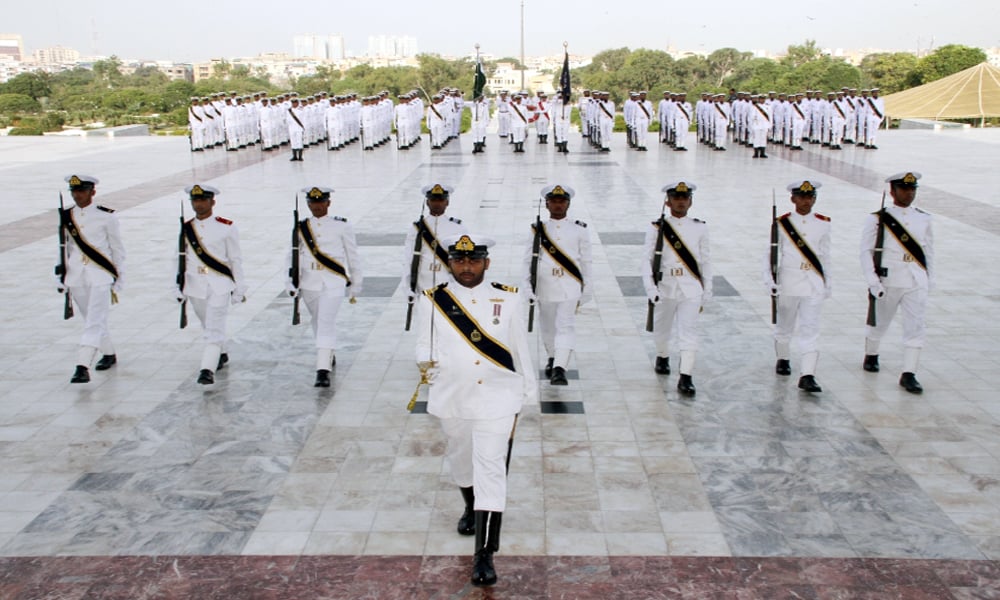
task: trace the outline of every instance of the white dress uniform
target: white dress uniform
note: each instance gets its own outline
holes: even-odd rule
[[[664,217],[693,256],[700,271],[700,280],[682,260],[669,241],[664,239],[660,269],[662,275],[658,285],[654,284],[652,266],[657,238],[661,233],[656,220],[649,226],[645,236],[641,274],[647,297],[654,302],[654,338],[658,357],[669,357],[669,337],[676,324],[680,361],[679,372],[684,375],[691,375],[698,346],[698,333],[697,324],[699,313],[704,303],[712,298],[712,275],[710,259],[708,225],[701,220],[687,216],[679,218],[671,216],[668,212]],[[694,185],[686,184],[690,190],[696,189]],[[675,186],[669,185],[663,191]]]
[[[711,117],[710,119],[713,124],[713,142],[716,149],[726,149],[726,131],[731,120],[731,112],[732,108],[728,102],[719,100],[713,103],[711,107]]]
[[[474,487],[475,510],[501,512],[505,509],[507,480],[505,466],[508,444],[515,418],[525,403],[537,402],[537,384],[531,361],[523,315],[522,299],[515,288],[485,281],[471,289],[453,282],[439,286],[474,323],[475,329],[468,338],[451,324],[445,312],[452,309],[435,307],[427,295],[437,289],[428,290],[420,297],[416,358],[418,362],[434,361],[428,395],[427,412],[439,418],[448,440],[446,455],[452,478],[458,487]],[[511,362],[503,365],[471,339],[492,339],[510,355]]]
[[[317,351],[316,370],[329,370],[334,359],[337,340],[336,320],[342,300],[347,294],[354,298],[363,291],[363,274],[355,233],[345,217],[327,215],[319,218],[311,216],[303,220],[299,230],[299,284],[297,290],[309,311]],[[344,276],[326,267],[312,252],[302,234],[302,227],[307,227],[319,252],[338,263],[345,269]],[[287,272],[291,272],[291,249],[286,260]],[[290,276],[285,284],[293,292]],[[312,193],[310,189],[306,189],[307,194]]]
[[[751,142],[755,150],[755,157],[759,154],[766,157],[764,150],[767,144],[767,136],[772,126],[773,115],[770,106],[760,102],[748,104],[748,117],[750,125]]]
[[[866,112],[866,125],[864,142],[866,147],[870,148],[874,148],[878,130],[884,119],[885,110],[883,98],[871,96],[867,100],[868,106]]]
[[[590,300],[593,295],[592,288],[589,284],[592,264],[592,245],[586,224],[566,217],[558,220],[552,218],[541,221],[545,234],[560,253],[571,261],[582,276],[582,282],[554,258],[544,242],[540,249],[534,294],[539,306],[539,331],[548,358],[553,359],[552,366],[566,369],[576,343],[575,316],[577,306]],[[523,259],[525,290],[531,292],[530,273],[534,235],[533,223]],[[566,186],[549,186],[542,190],[542,197],[546,198],[550,194],[572,198],[574,192]]]
[[[89,368],[98,350],[105,356],[116,354],[109,332],[108,322],[113,292],[120,292],[124,282],[126,254],[121,237],[118,219],[113,210],[92,203],[83,208],[75,205],[67,209],[68,226],[75,228],[83,242],[101,254],[113,264],[118,274],[117,280],[113,275],[87,256],[67,230],[66,237],[66,272],[63,284],[84,320],[84,327],[76,364]],[[74,175],[66,178],[72,188],[82,182],[95,184],[99,181],[94,177]]]
[[[550,108],[547,98],[543,97],[539,97],[534,105],[535,110],[533,114],[535,131],[543,143],[547,142],[546,138],[548,131],[551,119],[549,112]]]
[[[571,104],[563,102],[561,93],[556,95],[550,106],[550,114],[552,118],[553,124],[554,141],[557,146],[564,143],[568,142],[568,137],[572,108]]]
[[[447,262],[441,260],[432,249],[425,239],[421,244],[418,281],[415,288],[418,295],[421,290],[428,289],[442,283],[452,281],[451,274]],[[443,215],[439,216],[423,215],[422,220],[431,234],[436,236],[439,245],[443,244],[443,240],[458,237],[469,232],[460,219]],[[411,224],[404,245],[404,254],[402,262],[404,266],[401,281],[402,288],[408,296],[413,293],[411,289],[410,271],[417,232],[417,224]],[[440,246],[446,250],[446,246]]]
[[[510,104],[511,114],[510,120],[511,122],[511,139],[513,143],[518,144],[525,141],[529,113],[525,104],[521,101],[514,101]]]
[[[450,102],[441,101],[439,97],[435,96],[436,101],[428,106],[426,119],[427,121],[427,127],[430,133],[432,149],[440,149],[448,139],[447,120],[449,112],[454,105]]]
[[[673,118],[672,128],[674,137],[674,144],[676,149],[686,149],[687,141],[693,110],[691,104],[685,101],[672,102],[673,107],[671,111]]]
[[[206,132],[207,128],[206,119],[203,108],[197,102],[197,98],[192,98],[192,103],[188,109],[188,116],[190,132],[190,142],[192,151],[196,151],[203,150],[206,145]]]
[[[510,99],[508,95],[502,94],[496,99],[497,109],[496,113],[497,119],[497,131],[498,137],[505,138],[510,135],[511,127],[511,120]]]
[[[813,212],[803,215],[794,211],[781,216],[778,220],[787,220],[801,239],[814,254],[823,270],[822,275],[804,255],[797,243],[782,225],[778,225],[778,248],[779,264],[776,287],[770,272],[770,251],[764,254],[762,276],[765,287],[777,293],[777,321],[774,331],[776,357],[780,360],[789,360],[791,341],[797,325],[801,358],[800,375],[814,375],[818,359],[818,344],[820,333],[820,317],[822,302],[830,296],[832,290],[830,253],[831,247],[831,223],[829,217]],[[788,187],[807,190],[820,188],[818,182],[800,181]]]
[[[881,278],[877,276],[873,267],[873,257],[878,227],[878,213],[871,214],[866,219],[861,239],[860,256],[862,271],[871,292],[877,297],[881,296],[876,302],[876,327],[866,327],[866,355],[878,355],[881,341],[898,309],[902,308],[902,343],[904,347],[903,373],[916,373],[920,351],[925,342],[925,316],[929,292],[934,280],[934,247],[931,214],[911,205],[906,208],[892,204],[884,209],[905,229],[907,240],[902,240],[886,228],[882,253],[882,266],[886,274]],[[887,181],[904,181],[913,186],[920,177],[920,173],[903,173],[890,177]],[[925,269],[905,245],[904,241],[918,245],[924,256],[926,264]]]
[[[650,122],[653,117],[653,110],[652,103],[648,100],[639,98],[636,102],[634,107],[633,118],[636,146],[640,149],[645,150],[649,126]]]
[[[291,148],[293,151],[293,161],[297,153],[302,151],[304,147],[305,121],[305,111],[297,104],[287,108],[285,119]]]
[[[185,245],[186,266],[184,288],[179,292],[188,300],[202,324],[206,346],[202,355],[201,369],[214,372],[218,366],[220,355],[225,352],[227,343],[226,324],[230,303],[235,304],[244,301],[247,288],[244,275],[238,229],[230,220],[213,215],[203,219],[193,218],[188,221],[193,227],[200,245],[205,252],[229,268],[232,274],[231,278],[211,268],[192,247],[189,240]],[[188,194],[202,194],[198,190],[211,191],[210,186],[194,186],[186,190]]]

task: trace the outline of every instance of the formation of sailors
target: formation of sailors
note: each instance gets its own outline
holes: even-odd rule
[[[578,105],[580,114],[582,134],[590,143],[593,147],[598,149],[602,152],[610,152],[610,142],[614,124],[616,107],[614,101],[610,99],[610,92],[584,89]]]

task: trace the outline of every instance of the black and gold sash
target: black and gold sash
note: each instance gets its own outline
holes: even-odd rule
[[[838,102],[833,102],[832,104],[839,114],[841,118],[846,118],[846,116],[843,110]]]
[[[721,103],[714,103],[714,105],[716,109],[720,115],[727,119],[729,118],[729,116],[724,110],[721,105]]]
[[[662,224],[661,233],[677,255],[688,268],[694,277],[704,286],[699,266],[697,261],[691,252],[673,229],[669,222],[663,219]]]
[[[684,105],[677,101],[676,106],[684,115],[686,119],[690,121],[690,115],[684,106]]]
[[[771,116],[758,104],[752,104],[758,112],[770,122],[771,120]]]
[[[288,108],[288,112],[299,126],[304,128],[303,124],[296,114],[292,108]]]
[[[882,210],[882,223],[893,235],[906,250],[918,263],[923,269],[927,269],[926,257],[921,246],[897,219],[887,211]]]
[[[805,116],[800,107],[798,103],[792,103],[792,105],[798,114],[799,118],[805,119]]]
[[[191,115],[195,117],[199,122],[203,122],[203,119],[197,115],[193,109],[194,108],[193,106],[188,108]]]
[[[347,281],[346,285],[350,287],[351,281],[347,274],[345,267],[335,259],[323,253],[319,248],[312,233],[310,224],[308,219],[304,219],[299,222],[299,231],[307,247],[318,262],[327,269],[342,277]]]
[[[801,236],[788,217],[784,216],[778,219],[778,221],[796,247],[812,267],[820,276],[825,282],[825,276],[822,264],[816,254]]]
[[[877,117],[882,118],[883,116],[874,103],[872,98],[868,98],[868,102],[867,102],[874,113]]]
[[[116,280],[118,279],[118,272],[115,266],[111,260],[87,242],[83,237],[72,216],[71,209],[65,209],[60,212],[62,225],[73,239],[76,244],[84,255],[90,260],[106,271]]]
[[[186,222],[183,227],[185,236],[189,244],[199,259],[205,266],[235,282],[233,274],[230,268],[224,263],[207,252],[207,251],[201,243],[194,228],[193,219]]]
[[[455,328],[459,333],[478,353],[498,366],[517,373],[514,363],[514,359],[509,349],[486,333],[474,318],[467,313],[459,301],[446,288],[446,284],[442,284],[424,292],[441,313]]]
[[[614,115],[609,112],[603,102],[598,102],[598,105],[604,114],[613,120],[614,119]]]
[[[545,225],[543,223],[540,232],[538,232],[541,247],[545,249],[555,262],[583,285],[584,283],[582,273],[573,260],[568,256],[549,238]],[[536,224],[532,224],[532,229],[536,230]]]
[[[517,107],[518,105],[514,103],[509,104],[511,107],[517,115],[523,122],[527,123],[526,119],[521,112]]]
[[[640,102],[637,102],[638,107],[641,109],[647,118],[650,118],[650,114],[649,111],[645,109],[644,103]]]
[[[438,119],[443,120],[445,120],[444,119],[440,113],[435,109],[433,104],[429,105],[429,109],[436,115]]]
[[[414,223],[418,234],[423,240],[433,251],[437,257],[449,272],[451,271],[449,262],[449,258],[447,250],[440,242],[430,230],[422,217],[420,220]]]

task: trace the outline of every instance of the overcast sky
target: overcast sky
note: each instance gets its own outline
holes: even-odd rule
[[[343,34],[348,52],[366,54],[369,34],[406,35],[416,37],[419,51],[453,55],[472,53],[478,41],[483,52],[499,57],[519,55],[521,0],[490,0],[484,3],[401,0],[263,1],[179,0],[144,4],[133,0],[61,1],[49,6],[23,0],[7,0],[0,23],[0,32],[22,34],[26,51],[57,45],[72,47],[85,56],[95,53],[133,59],[155,59],[194,63],[216,57],[254,56],[262,52],[292,52],[294,34]],[[954,43],[980,47],[1000,47],[995,0],[843,0],[812,2],[801,0],[714,0],[690,2],[611,2],[607,0],[524,0],[526,55],[558,55],[565,40],[571,53],[586,54],[619,47],[708,51],[723,47],[778,52],[812,38],[821,48],[914,50]],[[670,7],[678,7],[682,13],[672,16]]]

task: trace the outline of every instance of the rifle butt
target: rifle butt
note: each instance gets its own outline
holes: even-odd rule
[[[404,328],[404,331],[409,331],[411,327],[413,310],[413,303],[408,303]]]
[[[529,333],[533,331],[534,316],[535,308],[534,303],[529,307],[528,318],[528,323],[527,330]]]
[[[64,320],[70,320],[74,315],[74,310],[72,305],[72,301],[68,289],[64,294],[64,314],[63,316]]]
[[[180,311],[179,324],[179,328],[182,329],[186,328],[188,321],[186,307],[187,301],[186,299],[181,302]]]
[[[775,326],[777,319],[777,299],[775,296],[771,296],[771,323]]]
[[[654,318],[655,306],[652,301],[647,301],[647,313],[646,317],[645,330],[648,332],[654,332]]]
[[[877,326],[876,309],[876,304],[877,300],[869,291],[868,298],[868,308],[867,312],[866,323],[868,326],[875,327]]]
[[[293,306],[292,325],[296,325],[300,324],[300,300],[297,295],[293,300]]]

